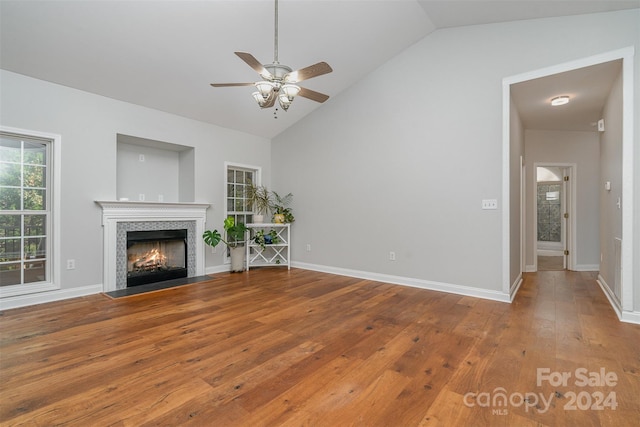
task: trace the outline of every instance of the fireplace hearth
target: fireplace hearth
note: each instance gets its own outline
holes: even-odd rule
[[[183,229],[173,230],[131,231],[127,231],[127,287],[136,286],[179,278],[188,277],[187,260],[187,230]]]

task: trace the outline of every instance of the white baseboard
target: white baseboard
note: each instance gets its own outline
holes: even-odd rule
[[[537,255],[540,256],[563,256],[564,254],[563,250],[542,249],[541,249],[537,249]]]
[[[602,290],[619,318],[621,317],[621,313],[622,311],[620,303],[618,299],[615,295],[613,291],[605,280],[599,273],[596,280]]]
[[[468,296],[509,303],[511,302],[510,295],[503,292],[452,284],[398,276],[355,270],[312,264],[297,262],[292,262],[292,267],[321,272],[358,278],[424,289]]]
[[[61,289],[37,293],[16,296],[3,298],[0,301],[0,309],[4,310],[28,306],[45,303],[63,300],[71,298],[80,297],[100,293],[104,290],[102,284],[98,284],[96,285],[92,285],[67,289]]]
[[[621,321],[629,323],[640,324],[640,311],[623,311],[621,316],[620,319]]]
[[[212,267],[207,267],[205,270],[205,274],[207,275],[225,272],[229,272],[230,270],[230,264],[222,264],[224,265],[220,265]]]
[[[585,264],[583,265],[577,265],[571,270],[574,271],[580,271],[584,272],[591,271],[599,271],[599,264]],[[525,268],[525,272],[535,272],[537,271],[536,266],[532,265],[526,265]]]
[[[577,264],[579,265],[575,265],[572,271],[579,271],[584,272],[599,271],[600,269],[599,264],[582,264],[584,265]]]
[[[510,294],[509,298],[512,303],[523,281],[522,274],[519,274],[518,276],[510,288]]]
[[[599,273],[597,280],[596,280],[605,295],[606,296],[620,321],[628,323],[640,324],[640,312],[636,311],[623,311],[620,303],[614,293],[609,286],[603,277]]]

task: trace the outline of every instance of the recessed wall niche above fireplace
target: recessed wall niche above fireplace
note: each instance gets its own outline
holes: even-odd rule
[[[137,270],[177,270],[186,269],[186,277],[197,277],[205,274],[205,260],[204,243],[201,237],[205,230],[206,212],[209,204],[183,203],[170,203],[106,201],[97,201],[103,210],[104,253],[103,292],[125,289],[128,285],[128,271],[137,262]],[[154,244],[156,249],[171,250],[170,254],[163,255],[172,257],[170,269],[165,261],[161,262],[153,259],[153,253],[147,254],[131,255],[128,250],[130,245],[127,236],[129,232],[136,232],[131,236],[140,237],[145,241],[148,251],[142,245],[139,252],[153,252]],[[152,244],[150,240],[174,240],[170,245],[157,243]],[[186,238],[171,235],[177,230],[186,231]],[[184,251],[183,243],[187,250],[180,255],[177,245]]]

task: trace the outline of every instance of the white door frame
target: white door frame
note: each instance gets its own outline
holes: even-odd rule
[[[575,209],[576,203],[575,195],[577,194],[577,164],[573,163],[563,163],[535,162],[533,166],[532,177],[533,181],[531,185],[533,189],[531,197],[533,209],[533,240],[532,244],[534,257],[534,270],[538,271],[537,248],[538,250],[537,231],[537,167],[557,167],[562,169],[564,175],[569,177],[568,186],[566,181],[562,181],[563,187],[562,195],[563,199],[562,206],[562,214],[566,213],[570,214],[568,220],[563,221],[562,240],[564,249],[569,250],[569,255],[564,257],[564,267],[569,270],[573,270],[577,262],[576,249],[577,247],[575,230],[577,230]],[[527,243],[523,241],[523,247]]]
[[[502,160],[502,197],[504,209],[502,209],[502,255],[503,260],[502,281],[502,290],[513,300],[515,293],[511,295],[510,274],[511,257],[510,238],[510,189],[512,184],[510,178],[510,129],[511,85],[530,80],[603,63],[623,59],[623,84],[622,175],[622,194],[624,202],[622,208],[621,299],[621,311],[619,315],[622,320],[638,321],[634,313],[633,282],[634,236],[633,232],[634,220],[633,216],[634,196],[634,113],[633,99],[634,95],[634,46],[620,49],[508,77],[503,78],[503,127]],[[522,244],[519,250],[523,250]]]

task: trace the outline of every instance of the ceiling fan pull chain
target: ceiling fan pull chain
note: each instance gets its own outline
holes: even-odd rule
[[[274,36],[274,63],[279,63],[278,60],[278,0],[275,0],[275,24],[274,29],[275,27]]]

